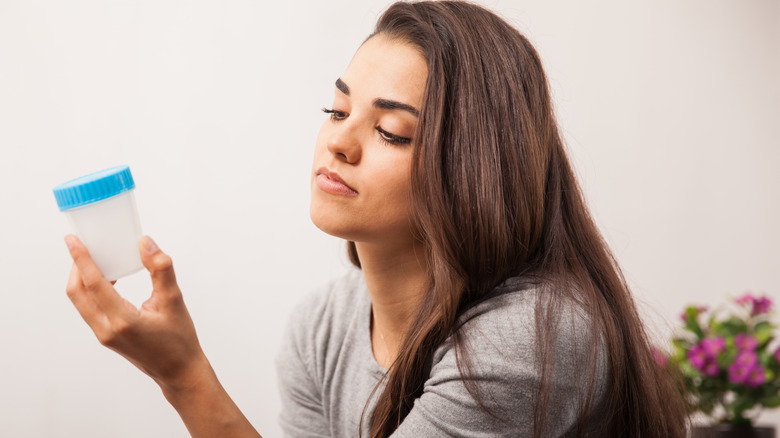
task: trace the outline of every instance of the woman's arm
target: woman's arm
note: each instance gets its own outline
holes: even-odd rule
[[[138,308],[120,296],[92,260],[83,244],[75,236],[67,235],[65,240],[74,261],[67,287],[67,295],[102,344],[120,354],[157,382],[166,398],[177,411],[193,437],[260,437],[221,385],[200,346],[194,326],[178,286],[170,257],[162,252],[148,236],[140,241],[141,260],[151,275],[153,288],[150,298]]]

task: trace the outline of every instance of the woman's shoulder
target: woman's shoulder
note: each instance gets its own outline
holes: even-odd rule
[[[548,351],[552,366],[545,384],[552,390],[547,409],[556,420],[551,426],[552,436],[564,436],[576,422],[582,397],[586,395],[587,387],[578,376],[589,375],[587,369],[596,369],[595,388],[603,386],[606,376],[601,349],[597,352],[595,365],[589,349],[593,344],[587,341],[592,323],[583,308],[572,299],[561,298],[553,313],[557,328],[556,333],[540,345],[537,318],[546,318],[544,310],[549,291],[544,285],[524,278],[512,278],[500,285],[488,298],[473,306],[460,317],[457,332],[438,348],[434,354],[430,375],[424,385],[423,394],[412,411],[410,424],[402,427],[411,435],[424,436],[431,424],[454,435],[485,436],[532,436],[533,410],[528,406],[535,406],[537,393],[544,376],[538,365],[540,348]]]
[[[506,340],[511,343],[519,343],[518,347],[532,345],[536,340],[537,327],[541,326],[554,327],[559,339],[567,344],[575,342],[583,336],[592,334],[593,322],[583,305],[576,300],[575,296],[569,293],[559,293],[547,283],[523,277],[512,277],[497,286],[487,298],[468,309],[459,319],[458,328],[466,338],[475,337],[479,338],[488,336]]]
[[[576,386],[575,379],[571,376],[585,369],[595,370],[594,378],[602,384],[606,379],[606,345],[596,322],[574,294],[554,290],[549,284],[523,278],[511,278],[498,287],[490,297],[465,312],[459,320],[459,339],[464,352],[470,357],[476,368],[482,367],[493,378],[502,378],[509,382],[518,380],[538,382],[542,371],[537,367],[539,355],[543,351],[552,366],[549,370],[552,384],[560,388]],[[455,356],[461,353],[454,351],[454,343],[450,341],[441,347],[437,353],[443,364],[447,364],[446,355]]]
[[[288,322],[288,328],[298,333],[299,336],[312,336],[317,332],[326,337],[332,335],[331,331],[336,330],[349,320],[359,308],[360,304],[368,299],[362,274],[359,270],[351,268],[348,272],[305,295],[293,309]]]

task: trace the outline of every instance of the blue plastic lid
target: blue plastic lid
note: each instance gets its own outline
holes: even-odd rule
[[[122,165],[103,170],[86,175],[56,186],[53,190],[58,206],[61,211],[67,210],[93,203],[119,194],[134,188],[135,184],[128,165]]]

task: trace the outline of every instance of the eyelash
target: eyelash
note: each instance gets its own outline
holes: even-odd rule
[[[403,145],[411,143],[411,139],[409,138],[399,136],[391,133],[378,126],[375,129],[379,132],[380,138],[384,143],[392,145]],[[323,113],[329,114],[331,120],[335,122],[341,121],[347,118],[347,114],[345,112],[326,108],[322,108]]]
[[[346,117],[346,113],[336,110],[323,107],[322,109],[321,109],[324,113],[329,114],[331,120],[336,121],[340,121],[345,119]]]

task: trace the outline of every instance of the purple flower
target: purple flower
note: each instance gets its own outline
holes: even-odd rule
[[[734,365],[748,369],[752,367],[758,363],[758,357],[754,351],[744,350],[739,352],[731,366],[735,366]]]
[[[692,365],[699,370],[704,371],[706,363],[711,361],[715,361],[718,354],[724,350],[726,344],[724,339],[719,337],[707,338],[703,339],[689,350],[687,354],[687,358]]]
[[[749,370],[746,377],[745,382],[746,385],[754,388],[762,385],[766,380],[766,373],[764,368],[760,365],[757,364]]]
[[[740,384],[744,383],[747,379],[750,368],[739,364],[736,361],[728,367],[728,377],[730,382],[736,384]]]
[[[752,374],[756,367],[761,368],[761,365],[758,364],[758,357],[754,351],[740,351],[734,361],[729,367],[729,381],[732,383],[746,383]],[[754,375],[753,382],[757,379]],[[759,385],[764,382],[762,381]]]
[[[751,304],[754,302],[754,298],[751,293],[748,292],[735,299],[736,304]]]
[[[709,358],[705,363],[702,371],[705,375],[713,377],[718,375],[720,371],[719,366],[717,362],[714,358]]]
[[[707,376],[716,376],[720,371],[716,357],[725,347],[725,340],[721,338],[705,338],[689,350],[686,357],[693,367],[697,369]]]
[[[767,313],[771,310],[772,302],[767,296],[762,296],[753,300],[752,315],[757,315]]]
[[[753,351],[757,348],[758,344],[757,340],[754,336],[747,334],[737,334],[734,340],[734,344],[738,351]]]
[[[735,361],[729,368],[729,381],[736,384],[744,384],[754,388],[762,385],[766,380],[766,370],[758,363],[748,366],[743,366]]]
[[[707,354],[709,356],[714,358],[716,356],[725,349],[726,342],[724,338],[716,337],[714,338],[706,338],[702,340],[699,344]]]
[[[780,363],[780,347],[778,347],[774,353],[774,356],[776,360]]]
[[[654,359],[657,364],[661,367],[666,367],[669,361],[669,357],[660,350],[652,346],[651,351]]]
[[[692,347],[687,353],[687,358],[693,367],[702,370],[706,361],[708,360],[709,356],[700,343]]]
[[[753,316],[768,313],[772,306],[772,302],[767,296],[755,297],[751,293],[746,293],[741,296],[735,299],[736,304],[744,305],[748,304],[752,306],[751,313]]]

